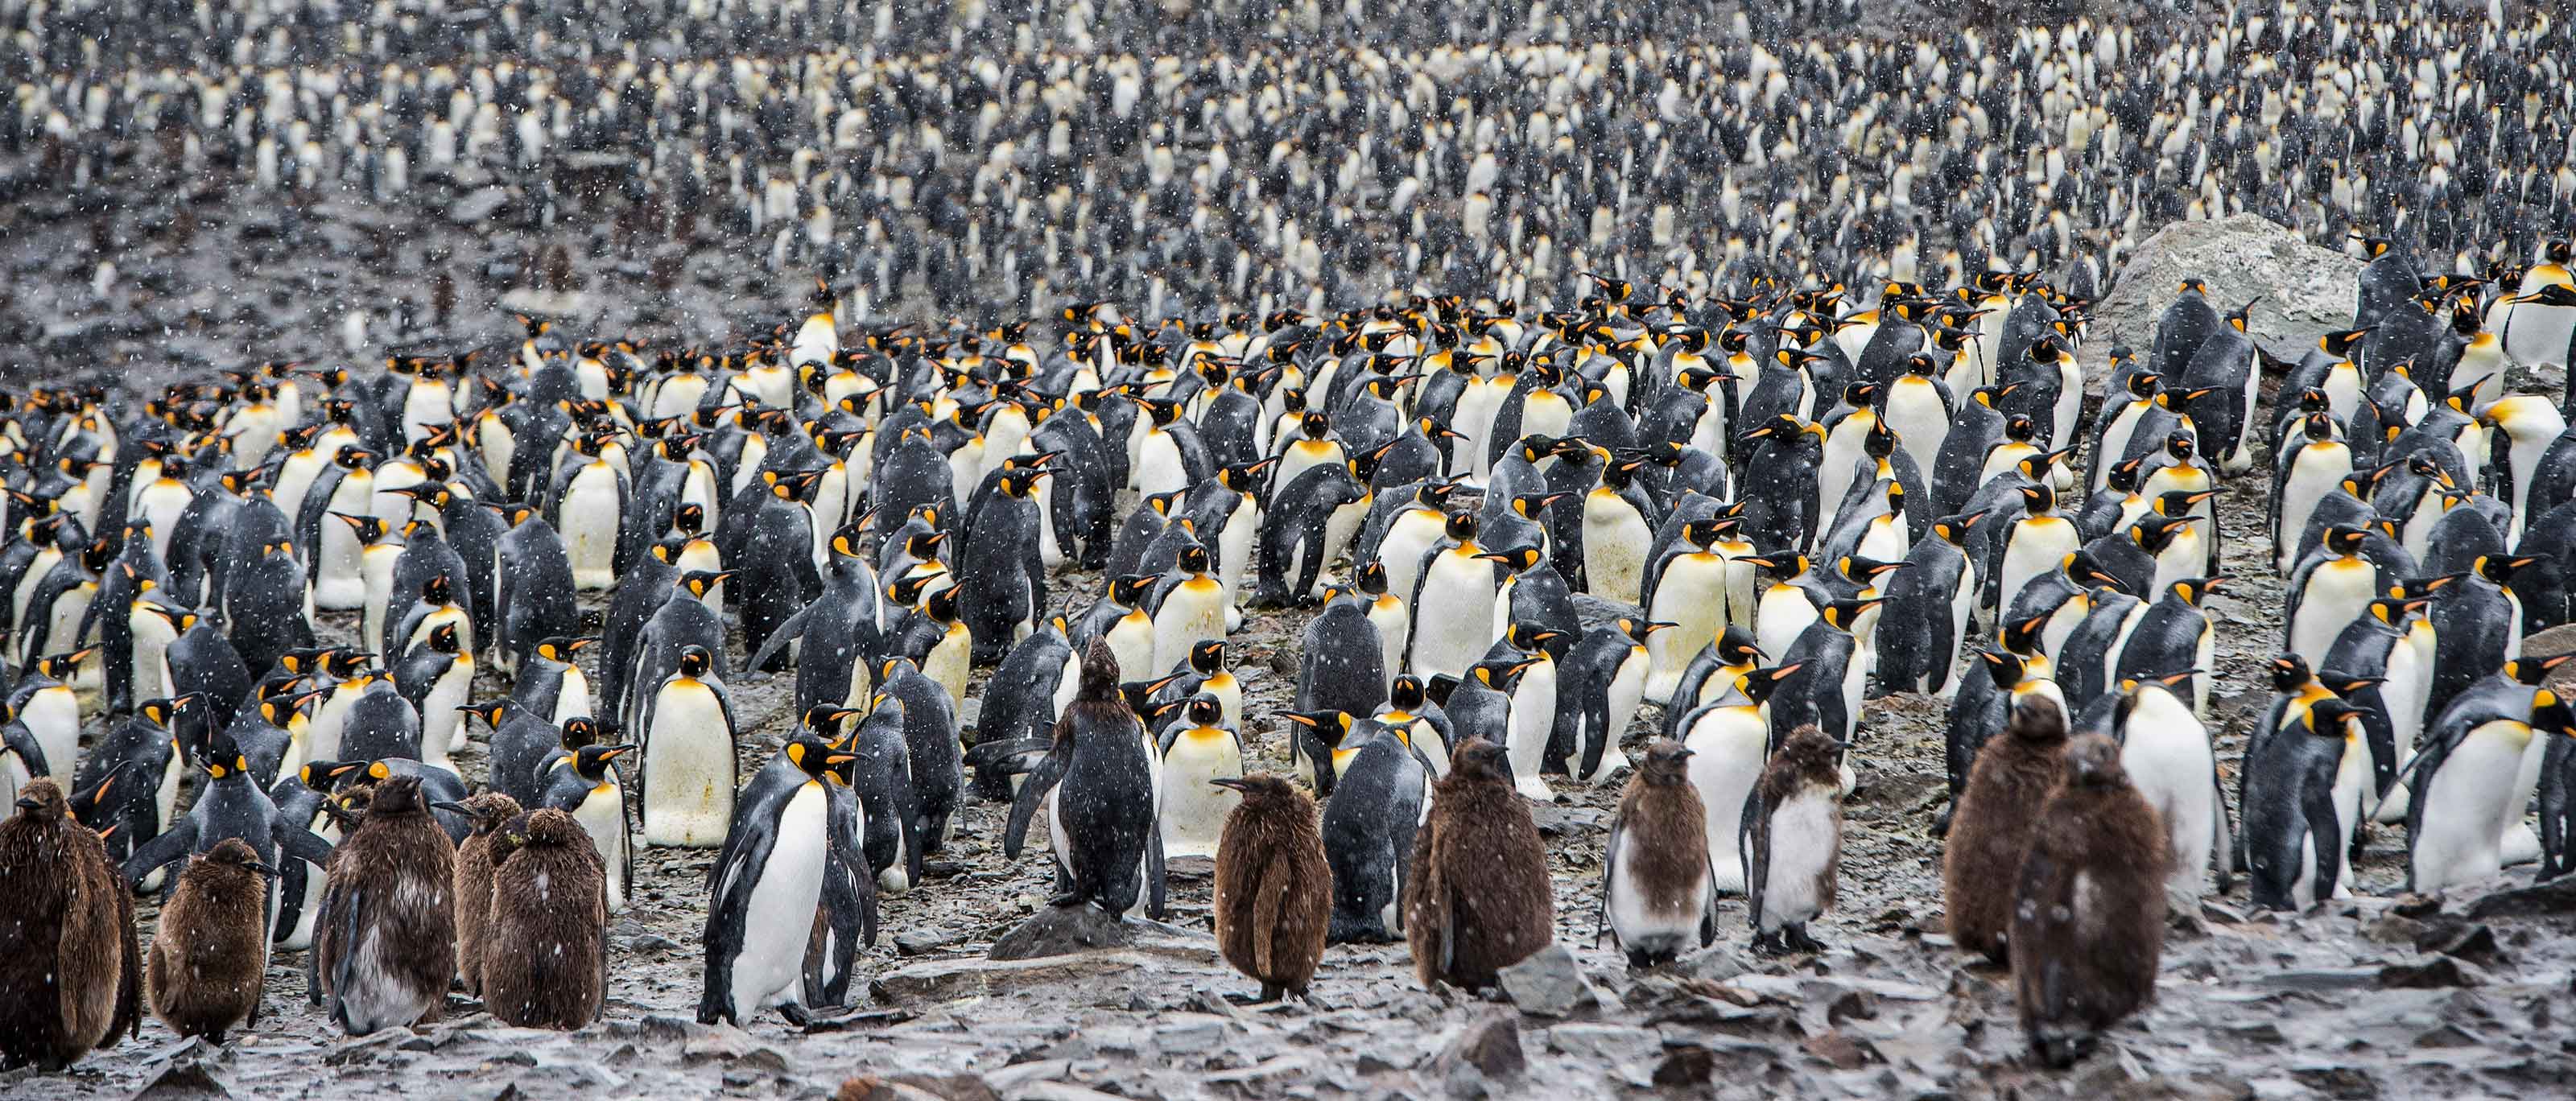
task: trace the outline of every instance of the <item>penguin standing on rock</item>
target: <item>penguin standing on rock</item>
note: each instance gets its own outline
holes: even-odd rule
[[[1404,885],[1404,927],[1418,977],[1426,987],[1444,982],[1468,991],[1495,986],[1499,971],[1542,949],[1552,938],[1553,904],[1546,853],[1525,801],[1514,788],[1505,749],[1480,740],[1457,748],[1449,775],[1438,781],[1428,818],[1416,832],[1409,879]]]
[[[2022,1023],[2034,1056],[2049,1066],[2067,1066],[2091,1051],[2101,1032],[2153,999],[2165,923],[2166,851],[2154,809],[2127,782],[2118,746],[2098,734],[2068,742],[2063,752],[2062,781],[2036,807],[2030,840],[2001,908],[2010,913],[2009,958]]]
[[[1688,768],[1693,751],[1679,743],[1660,740],[1646,750],[1642,767],[1629,779],[1605,849],[1602,930],[1614,936],[1633,968],[1652,967],[1671,960],[1689,949],[1711,945],[1716,937],[1717,885],[1709,854],[1705,810]]]
[[[149,992],[152,1012],[180,1036],[202,1036],[218,1046],[232,1027],[256,1025],[268,958],[264,898],[268,880],[278,875],[246,842],[232,837],[194,859],[180,877],[178,887],[162,910],[148,958]]]
[[[1228,815],[1216,850],[1212,910],[1219,945],[1228,963],[1262,985],[1258,1001],[1274,1001],[1289,993],[1305,997],[1327,943],[1333,899],[1333,881],[1313,800],[1286,778],[1266,772],[1237,777],[1218,777],[1209,783],[1234,790],[1241,799]]]
[[[67,1067],[93,1048],[139,1032],[143,974],[135,938],[132,897],[108,863],[97,836],[72,818],[70,803],[55,782],[39,777],[20,790],[12,816],[0,823],[0,878],[11,885],[0,903],[0,1007],[0,1070],[32,1065],[50,1071]]]
[[[1945,908],[1949,935],[1959,949],[1984,955],[1993,962],[2007,962],[2014,892],[2046,795],[2066,775],[2062,760],[2068,737],[2067,715],[2056,699],[2033,694],[2015,703],[2003,736],[1987,741],[1977,754],[1966,787],[1960,795],[1946,836],[1943,866]],[[2155,877],[2157,907],[2162,908],[2162,868]],[[2117,769],[2117,746],[2112,747],[2112,768]]]
[[[1106,643],[1096,639],[1085,653],[1078,696],[1058,722],[1053,746],[1020,787],[1006,825],[1005,856],[1016,861],[1038,804],[1048,807],[1059,890],[1052,903],[1061,906],[1089,903],[1116,917],[1142,906],[1151,918],[1163,913],[1165,886],[1153,765],[1139,722],[1119,696],[1119,668]]]
[[[430,814],[417,779],[394,775],[375,784],[365,817],[335,851],[317,928],[315,962],[332,1021],[352,1036],[436,1020],[443,1014],[446,992],[456,972],[453,880],[454,846]]]
[[[1836,742],[1811,723],[1791,732],[1772,757],[1743,812],[1744,824],[1739,843],[1743,846],[1754,948],[1759,952],[1821,952],[1824,948],[1807,931],[1808,924],[1834,905],[1840,856],[1843,783],[1839,761],[1848,744]]]

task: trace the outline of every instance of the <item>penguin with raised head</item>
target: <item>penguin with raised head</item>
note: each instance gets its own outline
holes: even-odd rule
[[[2380,593],[2383,580],[2375,563],[2363,555],[2364,531],[2356,527],[2333,525],[2325,529],[2323,542],[2300,563],[2286,590],[2284,613],[2284,649],[2299,656],[2312,668],[2322,668],[2333,643],[2350,624],[2367,614],[2368,606]]]
[[[706,927],[702,939],[707,961],[696,1016],[701,1023],[741,1023],[773,1007],[792,1022],[802,1022],[824,991],[809,989],[808,956],[817,917],[843,951],[876,939],[876,893],[861,846],[859,818],[842,772],[857,754],[835,750],[811,728],[797,732],[741,793],[728,836],[710,872]]]
[[[0,926],[10,930],[11,950],[0,954],[0,1069],[33,1065],[49,1072],[68,1067],[91,1049],[139,1034],[144,975],[135,938],[132,897],[108,862],[96,835],[73,819],[68,799],[52,779],[36,778],[17,794],[12,815],[0,824],[0,870],[13,886],[0,901]]]
[[[494,863],[486,899],[459,898],[460,912],[470,904],[489,907],[480,967],[482,1004],[502,1024],[519,1028],[578,1029],[599,1019],[604,1008],[607,981],[605,880],[602,862],[581,825],[562,811],[541,809],[510,818],[494,836]]]
[[[1061,906],[1089,903],[1116,917],[1141,907],[1156,918],[1163,910],[1165,885],[1153,767],[1137,718],[1118,698],[1119,666],[1105,643],[1094,641],[1084,655],[1079,695],[1056,725],[1054,744],[1020,788],[1005,828],[1005,856],[1017,859],[1036,808],[1042,800],[1048,807],[1059,891],[1052,903]]]
[[[1741,812],[1744,824],[1738,839],[1743,851],[1754,948],[1760,952],[1821,952],[1823,948],[1808,931],[1808,924],[1834,906],[1842,835],[1842,754],[1849,748],[1810,723],[1790,732],[1775,752]]]
[[[1262,985],[1257,1001],[1273,1001],[1291,993],[1304,998],[1326,946],[1332,918],[1335,884],[1314,801],[1287,779],[1267,772],[1211,779],[1207,783],[1233,791],[1239,799],[1226,816],[1216,850],[1211,909],[1220,949],[1228,963]]]
[[[2049,1066],[2067,1066],[2091,1051],[2101,1032],[2152,999],[2164,931],[2166,858],[2155,812],[2125,778],[2118,747],[2100,735],[2087,735],[2068,743],[2062,754],[2061,778],[2029,811],[2034,823],[2025,854],[2017,860],[2008,891],[1997,891],[1996,905],[2010,914],[2008,952],[2022,1024],[2034,1055]]]
[[[570,437],[570,452],[564,456],[545,497],[548,523],[560,534],[577,590],[609,589],[616,586],[616,551],[629,507],[630,481],[623,463],[616,458],[623,450],[611,436],[586,431]]]
[[[1654,967],[1691,949],[1715,942],[1718,886],[1708,847],[1707,815],[1688,765],[1695,752],[1677,742],[1659,741],[1651,745],[1625,789],[1606,845],[1601,922],[1604,932],[1614,937],[1633,968]]]
[[[625,910],[633,880],[634,839],[626,805],[625,784],[615,764],[617,758],[637,748],[633,744],[582,745],[567,760],[545,772],[545,782],[537,806],[569,813],[585,828],[601,857],[607,880],[606,891],[611,914]]]
[[[376,782],[365,816],[333,852],[313,953],[331,1021],[353,1036],[435,1021],[443,1014],[446,992],[456,973],[455,950],[454,845],[431,816],[417,779],[396,775]]]
[[[2016,886],[2049,794],[2066,776],[2064,759],[2069,737],[2067,714],[2055,698],[2033,694],[2015,703],[2002,737],[1990,740],[1980,749],[1947,831],[1943,862],[1944,898],[1948,932],[1955,946],[1997,962],[2007,962]],[[2160,909],[2163,896],[2163,868],[2157,866],[2152,895]],[[2117,769],[2118,747],[2106,749],[2109,767]],[[2160,848],[2163,831],[2150,828]]]
[[[1405,603],[1412,617],[1407,632],[1404,669],[1426,678],[1441,675],[1455,677],[1480,658],[1491,642],[1490,630],[1493,608],[1501,588],[1495,563],[1485,558],[1478,540],[1478,521],[1472,512],[1450,515],[1442,542],[1426,552],[1414,590]]]
[[[1979,592],[1971,560],[1964,545],[1982,514],[1943,517],[1929,526],[1928,537],[1913,544],[1904,561],[1883,586],[1885,599],[1876,632],[1877,674],[1885,690],[1929,693],[1947,698],[1956,694],[1964,668],[1960,658]]]
[[[1404,928],[1418,978],[1427,986],[1444,982],[1468,990],[1494,987],[1499,971],[1540,950],[1552,939],[1553,899],[1549,886],[1546,854],[1524,799],[1514,790],[1505,749],[1480,740],[1457,748],[1449,775],[1436,784],[1427,818],[1414,833],[1410,872],[1403,885]]]

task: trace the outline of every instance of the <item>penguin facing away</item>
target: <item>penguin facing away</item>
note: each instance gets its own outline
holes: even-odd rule
[[[1469,991],[1494,986],[1499,971],[1543,948],[1552,937],[1553,907],[1546,853],[1524,799],[1515,790],[1504,748],[1480,740],[1457,748],[1450,774],[1438,781],[1427,820],[1415,834],[1410,877],[1404,888],[1404,925],[1418,978],[1427,986],[1445,982]]]
[[[606,979],[606,907],[604,866],[582,826],[562,811],[541,809],[511,818],[495,836],[496,862],[491,879],[487,935],[480,967],[484,1005],[500,1022],[515,1027],[575,1029],[598,1020],[604,1008]]]
[[[1981,746],[1957,804],[1945,842],[1943,868],[1945,909],[1949,934],[1957,948],[2006,962],[2015,884],[2046,796],[2065,776],[2061,761],[2068,737],[2068,719],[2059,701],[2046,695],[2029,695],[2014,703],[2004,733]]]
[[[209,1043],[221,1044],[230,1028],[256,1024],[268,957],[265,924],[265,880],[278,875],[243,839],[229,838],[189,862],[159,920],[148,958],[149,993],[153,1013],[181,1036],[203,1036]]]
[[[11,886],[0,904],[0,1008],[0,1069],[32,1065],[50,1071],[67,1067],[91,1049],[139,1033],[143,972],[133,930],[133,899],[108,861],[96,835],[73,819],[69,802],[53,780],[38,777],[19,791],[12,816],[0,823],[0,874]]]
[[[1809,923],[1834,905],[1842,835],[1840,754],[1847,748],[1811,724],[1792,731],[1773,756],[1743,811],[1745,826],[1741,834],[1755,950],[1765,952],[1820,952],[1824,947],[1806,930]]]

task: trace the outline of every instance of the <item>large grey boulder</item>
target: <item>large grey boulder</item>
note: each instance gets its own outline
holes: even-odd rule
[[[2186,277],[2204,280],[2211,303],[2224,315],[2253,298],[2261,297],[2250,316],[2249,331],[2264,349],[2295,362],[2320,334],[2349,326],[2362,259],[2312,244],[2291,230],[2254,214],[2241,214],[2221,219],[2172,223],[2139,245],[2117,273],[2110,290],[2094,310],[2083,357],[2091,390],[2101,390],[2111,346],[2125,343],[2143,356],[2152,348],[2156,323]]]

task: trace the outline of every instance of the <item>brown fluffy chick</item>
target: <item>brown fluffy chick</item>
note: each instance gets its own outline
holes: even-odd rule
[[[1240,778],[1218,778],[1210,782],[1239,791],[1243,799],[1225,820],[1215,860],[1213,909],[1217,940],[1228,963],[1262,985],[1258,1001],[1273,1001],[1290,992],[1304,998],[1325,949],[1332,905],[1332,876],[1323,845],[1317,808],[1311,796],[1282,776],[1257,772]]]
[[[20,789],[13,815],[0,825],[0,905],[0,1070],[31,1064],[52,1071],[68,1066],[92,1048],[139,1030],[141,969],[134,933],[132,898],[121,875],[109,865],[100,837],[71,818],[68,800],[54,781],[38,777]]]
[[[1496,986],[1499,971],[1539,950],[1552,940],[1553,900],[1546,854],[1525,802],[1515,788],[1504,748],[1480,739],[1466,741],[1453,757],[1450,773],[1437,782],[1428,819],[1416,833],[1410,875],[1405,884],[1405,930],[1420,980],[1427,986],[1442,982],[1470,990]]]
[[[2152,1000],[2165,925],[2165,880],[2171,854],[2158,814],[2124,774],[2119,746],[2104,736],[2088,734],[2073,740],[2064,751],[2063,783],[2045,800],[2018,876],[2009,952],[2020,1015],[2034,1057],[2051,1067],[2071,1064],[2092,1050],[2100,1033]]]
[[[181,1036],[200,1036],[219,1046],[234,1026],[256,1024],[267,964],[266,901],[269,881],[277,875],[242,838],[229,838],[189,862],[159,920],[148,957],[149,1001],[154,1014]]]
[[[439,808],[461,812],[473,820],[469,835],[457,849],[455,868],[457,956],[463,986],[469,994],[479,997],[482,992],[481,966],[491,911],[495,834],[523,810],[512,796],[498,792],[487,792],[458,804],[441,804]]]
[[[1982,745],[1957,805],[1946,840],[1943,867],[1948,932],[1958,949],[1979,953],[1996,963],[2005,963],[2014,884],[2044,799],[2062,775],[2062,753],[2068,737],[2066,712],[2056,699],[2034,695],[2017,703],[2001,736],[1990,738]]]

